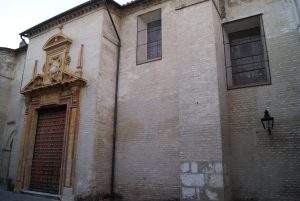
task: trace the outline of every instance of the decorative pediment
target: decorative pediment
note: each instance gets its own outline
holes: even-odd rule
[[[55,35],[48,39],[43,48],[46,52],[46,60],[43,66],[42,70],[42,74],[37,74],[37,61],[35,62],[33,70],[33,78],[24,88],[21,93],[26,94],[30,93],[37,90],[46,89],[50,87],[62,86],[63,85],[76,84],[83,85],[87,82],[81,78],[82,74],[82,62],[83,46],[82,44],[79,52],[78,65],[74,73],[70,70],[69,66],[71,59],[69,55],[69,50],[72,43],[71,39],[61,33]]]
[[[72,40],[68,38],[68,37],[61,33],[59,34],[57,34],[48,39],[44,46],[43,45],[43,50],[47,51],[57,47],[60,46],[67,45],[71,45],[72,41]]]
[[[21,93],[25,95],[28,94],[33,93],[31,92],[42,90],[56,87],[71,86],[83,86],[87,83],[86,82],[85,80],[81,78],[64,71],[58,71],[57,73],[52,75],[49,80],[45,83],[45,76],[41,75],[40,74],[35,76],[24,88]]]

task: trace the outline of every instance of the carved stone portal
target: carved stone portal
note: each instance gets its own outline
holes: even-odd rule
[[[23,129],[22,138],[21,156],[18,168],[18,176],[16,186],[17,191],[23,190],[28,190],[30,182],[32,161],[37,122],[38,114],[38,110],[45,107],[49,108],[62,106],[66,106],[66,122],[64,132],[64,142],[61,168],[60,185],[59,194],[62,194],[65,188],[73,188],[76,143],[79,117],[79,109],[80,89],[87,84],[85,80],[81,78],[82,72],[71,72],[69,68],[70,61],[69,50],[73,41],[61,33],[50,38],[46,43],[43,48],[46,53],[46,60],[41,74],[36,74],[37,63],[36,61],[33,71],[33,78],[24,88],[21,92],[26,98],[25,125]],[[82,71],[82,44],[80,51],[80,64],[76,68],[77,70]]]

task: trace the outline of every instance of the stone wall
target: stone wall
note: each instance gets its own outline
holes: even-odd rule
[[[11,140],[12,144],[12,148],[10,157],[9,178],[15,181],[17,176],[16,173],[20,152],[19,148],[20,146],[20,142],[22,123],[23,116],[25,108],[24,101],[24,97],[20,93],[20,89],[22,82],[22,76],[26,60],[26,50],[16,55],[15,64],[14,79],[11,83],[11,89],[8,97],[10,102],[7,105],[8,114],[7,117],[7,124],[5,130],[5,135]]]
[[[96,191],[102,194],[109,194],[110,190],[112,165],[112,153],[114,114],[115,100],[116,70],[117,66],[118,42],[112,23],[108,15],[108,11],[103,10],[102,32],[100,35],[101,45],[100,64],[98,77],[96,85],[97,85],[96,106],[96,127],[94,135],[95,135],[95,159],[94,171]],[[112,8],[112,16],[117,27],[119,30],[119,18]]]
[[[5,134],[5,129],[7,122],[7,118],[8,112],[7,107],[9,99],[10,89],[11,91],[11,83],[14,78],[15,66],[15,58],[14,51],[10,49],[6,48],[1,48],[0,51],[0,106],[0,158],[4,157],[8,154],[10,154],[10,151],[4,151],[5,147],[5,142],[7,141],[7,137]],[[6,161],[1,160],[0,163],[0,171],[1,169],[0,176],[1,180],[7,177],[7,169],[8,169],[7,165],[8,165]]]
[[[0,78],[1,86],[0,84],[1,89],[0,104],[0,136],[2,136],[4,130],[5,120],[6,122],[7,109],[6,105],[7,105],[8,98],[7,98],[10,91],[10,83],[13,79],[15,64],[15,59],[13,50],[12,50],[4,48],[0,50]]]
[[[220,99],[223,95],[220,94],[218,79],[218,66],[222,67],[223,63],[218,63],[218,59],[222,54],[220,56],[216,46],[222,44],[222,40],[219,40],[220,36],[220,31],[216,32],[221,26],[220,20],[215,15],[216,9],[211,1],[207,1],[178,11],[177,30],[176,55],[180,55],[181,59],[177,59],[176,62],[178,73],[179,107],[180,143],[180,157],[181,163],[202,163],[211,164],[215,161],[223,163],[222,135],[222,131]],[[188,200],[224,200],[224,196],[223,171],[222,174],[213,172],[205,176],[210,177],[217,177],[219,181],[222,180],[222,185],[211,186],[208,180],[204,180],[203,186],[199,186],[199,195],[197,191],[195,195],[185,194],[186,187],[182,179],[186,175],[181,173],[182,192],[181,199]]]
[[[214,27],[215,42],[216,60],[217,72],[218,80],[219,98],[220,118],[222,138],[222,148],[223,154],[222,152],[223,159],[222,161],[223,165],[224,187],[224,200],[228,200],[231,201],[231,192],[230,169],[230,157],[231,153],[230,140],[230,131],[228,113],[229,110],[228,105],[228,97],[226,79],[225,57],[224,52],[224,46],[222,26],[221,20],[223,15],[215,9],[213,9],[212,15]]]
[[[295,201],[300,199],[300,158],[299,139],[300,127],[300,84],[299,79],[300,53],[299,32],[297,31],[298,21],[294,1],[286,0],[270,0],[260,1],[256,0],[248,1],[237,0],[228,2],[226,9],[227,20],[232,20],[262,13],[270,65],[272,85],[262,86],[232,90],[228,91],[228,99],[230,111],[230,122],[232,155],[231,164],[233,196],[235,200],[246,200],[273,201],[278,200]],[[271,114],[275,119],[275,126],[271,136],[263,129],[260,120],[265,109],[269,110]]]

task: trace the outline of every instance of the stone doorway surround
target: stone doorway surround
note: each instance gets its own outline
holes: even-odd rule
[[[79,52],[78,65],[74,74],[69,68],[70,59],[69,54],[69,50],[72,43],[71,39],[61,33],[51,37],[46,43],[43,48],[46,53],[46,61],[44,65],[42,74],[37,74],[37,60],[33,68],[32,80],[25,86],[21,92],[25,97],[26,110],[24,117],[24,126],[22,131],[21,144],[21,155],[18,166],[18,174],[15,191],[25,191],[29,189],[31,174],[31,170],[33,155],[38,115],[38,110],[44,108],[49,108],[62,106],[66,107],[66,119],[64,133],[64,139],[60,179],[58,196],[72,196],[73,192],[74,179],[75,155],[77,140],[77,134],[79,118],[79,111],[80,89],[86,85],[86,81],[82,77],[82,60],[83,44]]]

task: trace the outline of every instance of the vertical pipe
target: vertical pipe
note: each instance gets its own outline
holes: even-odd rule
[[[300,32],[300,0],[294,0],[295,7],[297,16],[298,17],[297,22],[298,22],[297,27],[299,34]]]
[[[111,192],[112,200],[114,199],[115,195],[114,185],[115,183],[115,163],[116,147],[116,143],[117,125],[118,105],[118,101],[119,81],[119,73],[120,59],[121,41],[113,19],[111,13],[109,9],[107,0],[105,0],[105,6],[110,18],[110,22],[111,21],[116,35],[118,39],[118,43],[117,60],[116,77],[115,96],[114,116],[113,129],[112,155],[111,164],[112,162],[111,177]]]
[[[20,87],[19,92],[21,92],[24,78],[24,74],[26,62],[26,59],[23,65],[23,68],[22,73]],[[21,40],[24,42],[25,42],[26,46],[28,44],[26,42],[22,35],[20,35]]]

